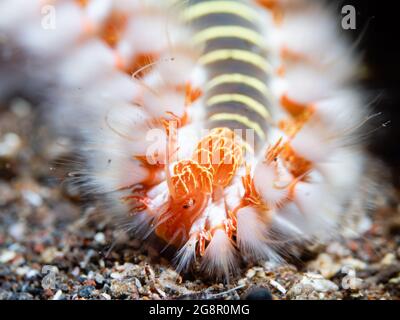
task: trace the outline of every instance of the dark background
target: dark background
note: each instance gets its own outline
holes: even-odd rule
[[[364,55],[364,60],[368,69],[368,75],[363,84],[369,94],[378,99],[372,104],[373,112],[383,112],[380,116],[374,119],[374,126],[378,127],[384,123],[390,121],[386,127],[382,127],[371,134],[369,147],[372,152],[382,158],[391,169],[394,182],[400,187],[400,64],[400,52],[399,48],[400,36],[400,19],[398,1],[388,0],[346,0],[338,2],[340,8],[348,4],[355,6],[357,13],[357,31],[347,31],[356,39],[364,33],[359,48]]]

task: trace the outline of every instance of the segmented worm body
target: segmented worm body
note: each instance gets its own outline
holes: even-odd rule
[[[278,261],[291,244],[309,240],[322,241],[337,236],[341,219],[360,198],[360,183],[364,170],[364,158],[361,146],[356,144],[359,129],[364,120],[366,111],[359,93],[352,82],[358,67],[357,60],[337,29],[337,19],[321,2],[301,0],[197,0],[185,1],[99,0],[77,1],[22,1],[24,10],[16,10],[20,0],[5,0],[0,5],[1,12],[12,12],[0,25],[5,41],[1,47],[19,48],[39,66],[46,62],[46,70],[37,67],[26,74],[26,79],[53,87],[46,100],[52,105],[49,122],[61,132],[82,137],[77,147],[86,160],[82,172],[82,186],[85,191],[101,195],[109,204],[110,212],[127,218],[131,229],[144,237],[154,232],[160,239],[177,248],[177,270],[187,269],[198,257],[205,271],[218,276],[229,277],[241,256],[254,260],[267,259]],[[43,6],[55,9],[57,23],[54,30],[43,29]]]

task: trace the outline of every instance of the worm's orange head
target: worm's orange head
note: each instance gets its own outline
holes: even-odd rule
[[[171,175],[167,169],[167,178],[170,197],[169,201],[168,208],[160,217],[160,223],[156,230],[157,235],[166,241],[178,245],[183,241],[188,239],[190,230],[194,222],[199,218],[210,201],[217,200],[223,196],[223,191],[225,187],[229,185],[237,170],[242,163],[242,146],[241,142],[231,130],[224,128],[218,128],[213,130],[200,141],[193,155],[193,159],[179,161],[175,165]]]
[[[243,159],[243,144],[240,137],[235,134],[232,130],[225,128],[218,128],[214,129],[200,141],[193,156],[194,160],[195,159],[211,172],[213,176],[213,186],[224,188],[229,185],[238,168],[242,165]]]

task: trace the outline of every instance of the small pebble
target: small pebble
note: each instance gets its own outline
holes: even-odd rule
[[[367,268],[367,264],[364,262],[360,260],[353,258],[348,258],[341,260],[342,268],[343,271],[343,268],[350,268],[357,271],[366,269]]]
[[[16,252],[12,251],[4,250],[0,255],[0,263],[7,263],[14,259],[16,256]]]
[[[246,274],[246,276],[248,279],[252,279],[256,274],[256,271],[253,269],[249,269]]]
[[[122,274],[120,273],[114,272],[110,274],[110,276],[112,279],[116,279],[117,280],[122,278]]]
[[[39,272],[37,270],[33,269],[29,270],[26,274],[26,278],[29,279],[27,280],[32,279],[38,276],[39,274]]]
[[[105,269],[105,263],[103,259],[102,258],[99,262],[99,267],[103,269],[104,267]]]
[[[94,238],[97,243],[104,245],[106,243],[106,239],[104,233],[100,232],[96,234]]]
[[[75,267],[72,271],[71,273],[74,277],[78,277],[80,274],[80,269],[79,267]]]
[[[337,285],[331,281],[323,278],[321,275],[310,273],[304,275],[301,281],[296,285],[300,288],[309,286],[313,288],[315,291],[320,292],[338,291],[339,289]]]
[[[30,103],[29,102],[25,100],[20,98],[15,98],[11,103],[10,108],[11,110],[17,117],[22,118],[27,117],[31,112],[32,107]]]
[[[20,267],[16,269],[16,274],[20,276],[24,276],[30,271],[29,267],[25,266],[24,267]]]
[[[95,280],[98,284],[102,284],[103,283],[105,279],[104,278],[101,274],[97,273],[95,276]]]
[[[3,183],[2,183],[0,179],[0,195],[1,193],[0,202],[0,206],[3,206],[12,201],[16,199],[15,191],[13,189],[9,184]],[[1,168],[1,162],[0,164],[0,170]]]
[[[389,283],[397,285],[400,285],[400,277],[396,277],[398,278],[393,278],[389,280]]]
[[[329,254],[336,255],[334,256],[343,257],[348,256],[352,253],[351,252],[348,248],[345,247],[341,244],[337,242],[333,242],[333,243],[327,246],[326,251]]]
[[[51,264],[57,257],[61,257],[63,256],[62,252],[57,251],[57,248],[53,247],[48,247],[50,248],[45,249],[41,255],[43,262],[47,264]]]
[[[248,279],[247,278],[243,278],[239,280],[238,283],[239,286],[244,286],[248,283]]]
[[[7,133],[2,137],[0,137],[0,157],[7,158],[11,158],[15,156],[18,152],[22,146],[22,142],[20,137],[17,134],[13,133]]]
[[[23,240],[26,231],[26,227],[25,223],[21,222],[19,222],[12,225],[11,226],[8,231],[11,236],[16,240],[19,241]]]
[[[128,281],[112,280],[110,289],[112,293],[115,297],[120,297],[125,295],[130,296],[135,299],[139,297],[139,294],[137,288],[134,283],[134,281]]]
[[[273,300],[273,297],[269,289],[262,287],[254,287],[250,289],[242,296],[243,301],[244,300]]]
[[[39,207],[43,204],[43,200],[41,196],[37,193],[30,190],[23,190],[22,193],[23,198],[30,204],[35,207]]]
[[[272,279],[270,280],[270,284],[278,290],[283,294],[286,294],[287,290],[279,283],[276,281]]]
[[[78,295],[83,298],[89,298],[94,290],[95,290],[95,287],[93,286],[85,286],[78,291]]]
[[[63,295],[61,290],[58,290],[55,295],[54,295],[52,300],[61,300],[62,296]]]
[[[329,279],[339,272],[341,268],[341,264],[335,261],[334,260],[331,256],[325,253],[321,253],[317,258],[317,259],[308,264],[308,269],[312,271],[318,271],[324,278]]]
[[[106,300],[111,300],[111,296],[110,295],[106,293],[102,293],[101,296]]]
[[[135,278],[134,277],[135,285],[136,285],[138,289],[142,288],[142,285],[139,279]]]
[[[396,262],[396,258],[395,254],[391,253],[387,253],[381,261],[381,265],[386,266],[388,266],[394,264]]]

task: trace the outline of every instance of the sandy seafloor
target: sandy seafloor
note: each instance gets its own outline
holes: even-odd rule
[[[109,224],[110,215],[96,208],[96,202],[88,202],[64,179],[69,173],[56,164],[63,161],[65,146],[59,143],[54,143],[44,128],[38,129],[38,123],[34,121],[32,106],[21,100],[16,100],[0,112],[0,299],[237,299],[378,299],[400,299],[400,216],[399,193],[389,185],[384,188],[385,192],[377,201],[377,207],[371,214],[371,223],[367,231],[358,238],[334,242],[327,245],[316,245],[299,250],[299,258],[290,260],[287,265],[279,266],[267,262],[250,265],[243,263],[237,276],[231,278],[229,284],[219,283],[207,278],[197,270],[184,275],[176,274],[171,264],[169,252],[160,254],[160,246],[151,241],[140,241],[123,234]]]

